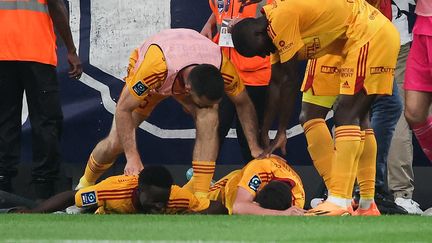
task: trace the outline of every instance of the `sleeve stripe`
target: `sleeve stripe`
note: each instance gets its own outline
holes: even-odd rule
[[[131,194],[133,192],[131,191],[132,192],[116,193],[99,193],[98,191],[98,197],[103,197],[118,196],[126,196]]]
[[[123,192],[130,191],[130,192],[134,190],[134,188],[125,188],[127,189],[122,189],[106,190],[98,190],[98,193],[106,193],[106,192],[110,193],[113,192],[111,193]]]
[[[104,198],[100,197],[99,196],[98,200],[114,200],[129,199],[133,197],[131,196],[127,196],[123,197],[102,197]]]
[[[159,77],[166,74],[168,72],[166,71],[163,72],[155,73],[144,78],[144,81],[149,81],[149,80],[154,78],[155,77]]]

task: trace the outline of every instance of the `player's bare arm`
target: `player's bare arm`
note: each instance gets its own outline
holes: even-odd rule
[[[218,139],[217,129],[219,124],[218,111],[218,106],[217,104],[207,108],[196,108],[194,113],[194,117],[196,126],[196,139],[193,154],[193,161],[216,161],[217,157],[218,149],[219,144]]]
[[[233,205],[233,214],[239,214],[262,215],[304,215],[304,210],[297,207],[291,207],[286,210],[277,210],[262,208],[258,203],[254,202],[254,196],[249,192],[245,189],[241,187],[238,187],[236,198]]]
[[[256,112],[254,107],[248,95],[246,90],[244,90],[236,96],[229,96],[231,100],[234,104],[236,108],[239,119],[243,128],[244,133],[248,142],[249,147],[251,151],[251,155],[256,158],[264,151],[261,147],[258,142],[258,125]]]
[[[83,71],[82,67],[81,62],[76,52],[76,48],[74,44],[71,32],[69,25],[68,17],[66,8],[63,1],[59,0],[48,0],[47,2],[50,15],[52,19],[54,25],[59,34],[64,42],[68,52],[67,56],[70,67],[69,76],[71,78],[75,78],[79,79],[81,76]]]
[[[140,171],[144,168],[136,144],[136,128],[134,120],[132,114],[134,109],[138,107],[140,103],[136,98],[131,95],[128,88],[124,88],[121,95],[117,105],[115,116],[115,121],[117,132],[125,154],[127,161],[124,172],[127,175],[138,175]]]
[[[212,39],[213,37],[213,31],[216,27],[216,18],[214,14],[212,13],[209,17],[209,18],[206,23],[202,29],[200,33],[209,39]]]
[[[34,208],[30,209],[25,208],[21,207],[17,207],[16,209],[10,211],[10,213],[50,213],[63,210],[68,207],[71,206],[75,205],[75,195],[77,191],[66,191],[58,194],[44,201]]]
[[[269,85],[266,108],[261,135],[262,142],[268,146],[264,152],[263,156],[267,156],[277,149],[281,149],[282,153],[286,155],[286,150],[285,146],[287,140],[286,135],[286,131],[288,123],[293,111],[297,95],[300,88],[300,84],[297,79],[297,68],[298,64],[295,57],[289,61],[284,63],[279,62],[272,65],[272,74],[271,81]],[[274,140],[270,143],[268,136],[268,132],[276,116],[279,117],[277,133]]]

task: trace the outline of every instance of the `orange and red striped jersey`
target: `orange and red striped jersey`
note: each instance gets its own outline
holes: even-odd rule
[[[96,213],[103,214],[119,213],[121,214],[134,213],[138,210],[134,207],[133,200],[133,195],[137,189],[138,185],[138,176],[126,176],[122,175],[120,176],[112,176],[92,186],[81,189],[75,194],[75,204],[79,207],[98,207]]]
[[[79,207],[97,207],[96,214],[124,214],[137,213],[138,196],[137,190],[138,186],[138,176],[129,176],[121,175],[119,176],[112,176],[92,186],[84,188],[78,191],[75,196],[75,204]],[[173,214],[176,213],[187,213],[198,212],[207,209],[210,203],[208,199],[199,199],[187,190],[174,185],[171,188],[170,196],[165,213]]]
[[[159,88],[165,81],[168,71],[166,62],[162,50],[156,45],[150,45],[143,60],[138,68],[134,68],[138,59],[138,51],[136,48],[130,56],[129,61],[127,77],[125,79],[126,84],[131,94],[139,100],[143,100],[147,98],[149,92],[138,95],[133,89],[139,82],[143,83],[147,88],[147,90],[153,90]],[[238,74],[236,69],[230,60],[223,55],[222,56],[222,63],[220,71],[224,80],[226,94],[232,96],[236,96],[244,90],[244,85]]]
[[[310,0],[306,1],[290,0],[274,0],[273,4],[264,6],[263,9],[269,22],[267,32],[277,49],[276,53],[272,54],[270,62],[275,63],[279,62],[284,63],[291,59],[297,53],[298,59],[308,59],[320,57],[326,54],[345,55],[351,50],[359,48],[364,45],[376,35],[376,34],[389,20],[375,8],[363,0],[343,0],[339,1],[329,0]]]
[[[292,199],[293,205],[300,207],[304,207],[305,199],[305,193],[301,179],[297,173],[287,164],[285,160],[277,156],[271,156],[273,157],[258,160],[258,159],[253,160],[246,165],[243,169],[234,171],[229,174],[218,181],[210,189],[208,198],[211,200],[219,200],[226,206],[230,214],[232,214],[232,209],[237,193],[238,187],[242,187],[255,197],[260,190],[273,180],[278,180],[288,182],[292,187]]]
[[[210,203],[210,200],[206,198],[198,198],[192,193],[188,190],[175,185],[171,189],[171,193],[166,209],[165,213],[170,214],[194,213],[202,211],[208,208]]]

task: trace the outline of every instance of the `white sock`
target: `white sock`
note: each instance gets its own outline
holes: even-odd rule
[[[359,208],[364,209],[369,209],[371,205],[374,201],[374,199],[366,199],[360,198],[359,203]]]
[[[332,196],[329,196],[326,201],[333,203],[341,207],[346,208],[347,208],[346,205],[346,199],[344,198],[340,198]]]

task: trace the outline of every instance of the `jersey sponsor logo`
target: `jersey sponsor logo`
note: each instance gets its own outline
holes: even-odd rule
[[[342,88],[346,89],[350,89],[350,85],[349,85],[348,81],[346,81],[342,84]]]
[[[370,74],[372,75],[385,73],[389,73],[394,74],[395,68],[388,67],[384,67],[382,66],[380,67],[371,67],[370,70]]]
[[[260,178],[256,175],[254,175],[251,179],[248,184],[249,188],[250,188],[256,192],[261,184],[261,182]]]
[[[284,47],[285,45],[285,41],[282,40],[280,41],[279,42],[280,47]]]
[[[142,96],[149,88],[149,87],[145,85],[142,81],[138,81],[132,88],[133,90],[138,96]]]
[[[82,206],[88,206],[92,205],[97,204],[96,196],[96,192],[95,191],[91,191],[91,192],[82,193],[81,196],[82,202]]]
[[[342,68],[338,71],[340,71],[340,74],[341,78],[349,78],[353,76],[354,74],[354,69],[352,68]]]
[[[332,74],[337,73],[339,72],[337,67],[329,66],[324,66],[324,64],[321,68],[321,73]]]
[[[282,54],[289,51],[293,46],[294,44],[293,42],[286,44],[285,41],[283,41],[283,40],[279,42],[280,48],[278,50],[280,54]]]
[[[314,38],[312,42],[306,44],[306,54],[308,58],[312,58],[318,51],[321,47],[320,43],[320,39],[317,37],[315,38]]]

